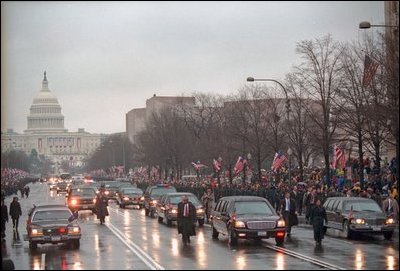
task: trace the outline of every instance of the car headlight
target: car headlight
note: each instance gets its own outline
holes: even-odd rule
[[[235,221],[234,223],[234,227],[237,228],[245,228],[246,226],[244,222],[242,221]]]
[[[123,200],[128,201],[129,199],[129,197],[124,197]]]
[[[196,212],[197,213],[199,214],[204,213],[204,210],[200,208],[201,209],[197,209]]]
[[[285,227],[286,225],[284,220],[278,220],[277,223],[277,227]]]
[[[386,224],[395,224],[395,220],[393,218],[390,218],[386,219]]]
[[[152,200],[151,203],[152,204],[154,205],[157,204],[157,200]]]
[[[140,199],[142,202],[144,199],[143,195]]]
[[[71,201],[71,205],[75,205],[79,202],[75,199],[72,199]]]
[[[177,212],[177,209],[171,209],[171,213],[173,214],[177,214],[178,210]]]
[[[353,224],[365,224],[365,220],[361,218],[355,218],[357,219],[352,219],[351,222]]]
[[[109,195],[110,192],[108,191],[103,192],[106,194],[104,195]]]
[[[80,228],[78,226],[74,226],[72,227],[68,227],[68,233],[71,234],[79,234],[80,232]]]
[[[96,202],[96,198],[94,198],[93,201],[94,205]]]
[[[34,235],[43,235],[43,232],[41,228],[32,228],[31,230],[31,234]]]

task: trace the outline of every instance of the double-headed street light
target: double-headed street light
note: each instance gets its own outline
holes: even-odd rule
[[[371,25],[371,23],[367,21],[364,21],[360,23],[359,26],[360,29],[368,29],[372,27],[397,27],[399,26],[393,25]]]

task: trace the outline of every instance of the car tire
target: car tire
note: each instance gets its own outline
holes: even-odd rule
[[[284,241],[284,237],[275,237],[276,245],[280,246],[283,245]]]
[[[149,211],[146,207],[145,209],[145,215],[148,216],[149,216]]]
[[[343,230],[344,228],[344,233],[346,238],[351,239],[353,234],[352,233],[352,232],[349,226],[349,221],[345,221],[344,223]]]
[[[218,239],[219,233],[215,228],[216,227],[212,226],[212,238],[214,239]]]
[[[323,227],[323,234],[326,235],[328,227],[324,226]]]
[[[198,222],[200,227],[204,225],[205,220],[203,219],[198,219]]]
[[[38,246],[37,242],[31,241],[29,243],[29,249],[34,250],[38,249],[37,248],[37,244]]]
[[[152,218],[156,217],[154,215],[154,211],[149,211],[149,214],[151,218]]]
[[[75,240],[71,240],[70,243],[70,247],[73,249],[79,249],[80,245],[80,240],[78,239],[73,239]]]
[[[392,237],[394,233],[394,231],[387,231],[389,232],[384,232],[384,237],[386,240],[390,240]]]
[[[238,245],[237,244],[238,240],[236,236],[235,235],[234,231],[230,228],[228,230],[228,244],[232,246]]]
[[[158,222],[161,223],[163,222],[163,218],[160,216],[158,216]]]
[[[125,205],[123,204],[122,204],[119,206],[123,209],[125,209]]]

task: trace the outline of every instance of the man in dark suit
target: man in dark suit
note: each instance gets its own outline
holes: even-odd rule
[[[190,236],[196,236],[195,229],[196,213],[196,209],[194,205],[190,202],[189,203],[188,198],[187,196],[183,196],[181,201],[178,205],[178,213],[177,217],[178,227],[178,234],[182,234],[182,238],[183,244],[186,246],[189,242],[190,244]]]
[[[291,228],[293,225],[297,225],[297,221],[296,207],[295,200],[290,198],[290,192],[286,192],[285,194],[285,198],[281,201],[280,208],[280,212],[285,220],[287,236],[290,236],[291,232]]]

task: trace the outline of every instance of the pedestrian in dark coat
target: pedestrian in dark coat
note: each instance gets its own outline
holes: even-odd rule
[[[108,199],[105,194],[105,189],[103,185],[100,189],[100,192],[97,194],[96,199],[96,204],[95,202],[96,210],[96,214],[98,219],[100,219],[100,224],[106,223],[105,222],[105,216],[109,216],[109,213],[107,208],[108,204]]]
[[[26,198],[28,198],[30,191],[30,190],[29,186],[25,186],[24,189],[24,193],[25,191]]]
[[[327,222],[327,217],[325,208],[321,205],[321,200],[317,199],[314,207],[311,211],[310,215],[310,219],[312,226],[313,224],[314,238],[316,242],[316,245],[321,245],[321,242],[324,236],[324,221]]]
[[[290,236],[292,226],[297,225],[297,220],[298,220],[296,212],[296,205],[294,200],[290,198],[290,192],[286,192],[285,194],[285,198],[281,201],[280,208],[280,212],[285,220],[287,236]]]
[[[8,222],[8,214],[7,207],[4,202],[4,198],[1,198],[1,238],[5,238],[6,222]]]
[[[190,236],[195,236],[196,234],[195,229],[196,213],[196,209],[194,205],[190,202],[189,203],[188,198],[187,196],[183,196],[181,201],[178,205],[178,212],[177,216],[178,228],[178,234],[182,234],[182,238],[183,244],[186,246],[189,242],[190,244]]]
[[[12,203],[11,201],[9,212],[10,210],[10,215],[12,219],[13,223],[13,227],[17,232],[18,230],[19,217],[22,215],[22,212],[20,204],[18,201],[18,197],[14,197]]]

